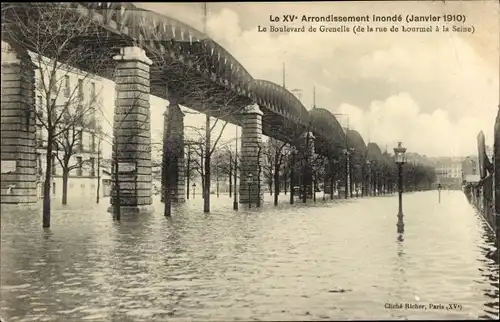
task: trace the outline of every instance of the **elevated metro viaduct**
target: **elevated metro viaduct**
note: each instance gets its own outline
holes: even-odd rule
[[[45,46],[43,52],[37,52],[13,16],[20,17],[27,23],[46,18],[51,10],[64,11],[65,19],[88,21],[87,33],[67,41],[73,48],[82,49],[81,59],[72,60],[73,65],[80,69],[115,81],[117,96],[115,109],[114,128],[118,164],[134,164],[134,175],[119,174],[116,180],[122,194],[128,196],[121,204],[132,211],[150,208],[152,203],[151,168],[150,94],[169,100],[166,127],[169,114],[177,125],[171,124],[170,135],[181,139],[179,145],[183,146],[183,116],[178,113],[178,105],[183,105],[225,120],[242,127],[240,179],[251,173],[255,179],[258,174],[258,148],[262,134],[284,141],[298,147],[307,147],[301,152],[306,153],[312,148],[314,152],[326,155],[331,159],[338,158],[343,149],[365,155],[366,146],[358,132],[350,131],[346,135],[333,115],[325,109],[314,109],[309,112],[295,96],[283,87],[268,81],[254,79],[232,55],[205,34],[179,21],[154,12],[140,9],[129,3],[81,3],[36,3],[10,4],[10,8],[1,10],[4,26],[1,37],[10,45],[2,64],[2,162],[16,163],[12,170],[2,175],[2,203],[30,203],[36,201],[35,172],[27,169],[35,169],[34,113],[29,112],[34,100],[34,67],[28,55],[28,50],[52,58],[56,49]],[[241,203],[253,202],[264,197],[251,187],[252,194],[248,198],[248,184],[239,186]],[[178,184],[183,186],[183,153],[178,158]],[[55,30],[44,37],[65,37],[69,31]],[[183,201],[183,188],[179,188],[175,199]],[[314,140],[304,144],[305,136]],[[6,185],[14,188],[7,193]],[[63,53],[59,60],[66,61]],[[101,61],[97,69],[95,61]]]

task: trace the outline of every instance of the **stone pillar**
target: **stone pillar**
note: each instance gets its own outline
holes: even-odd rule
[[[32,62],[29,56],[17,53],[6,43],[2,42],[1,93],[1,187],[0,203],[5,204],[27,204],[37,202],[37,163],[35,141],[36,132],[34,88],[36,67]]]
[[[126,47],[113,59],[117,62],[116,81],[116,102],[113,127],[114,131],[113,164],[118,163],[118,176],[115,180],[119,183],[122,213],[135,213],[152,212],[152,179],[150,109],[150,66],[152,62],[146,55],[144,50],[138,47]],[[112,206],[115,201],[114,196],[111,200]],[[113,212],[113,205],[109,210]]]
[[[255,205],[259,199],[263,202],[263,197],[262,162],[264,153],[262,143],[262,112],[257,104],[246,106],[241,139],[241,161],[239,187],[239,202],[242,204],[249,204],[249,197],[251,204]],[[247,179],[249,173],[252,174],[252,181],[250,184]]]
[[[303,162],[302,171],[302,180],[304,181],[307,188],[306,194],[307,198],[312,198],[313,192],[313,172],[312,163],[315,156],[314,154],[315,150],[314,141],[315,138],[312,132],[305,132],[302,136],[303,141],[301,150]]]
[[[167,140],[166,147],[172,150],[166,152],[174,153],[177,162],[172,168],[173,173],[167,173],[168,176],[173,174],[175,182],[173,186],[173,190],[171,193],[173,202],[185,202],[185,172],[184,149],[184,115],[177,104],[169,104],[164,115],[164,140]],[[161,201],[164,202],[164,186],[165,182],[162,179],[161,197]]]

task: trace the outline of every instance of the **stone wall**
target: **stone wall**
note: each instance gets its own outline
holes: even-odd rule
[[[2,49],[3,53],[1,72],[1,150],[1,203],[14,204],[33,203],[37,201],[37,166],[35,142],[36,129],[35,122],[34,95],[35,67],[28,56],[20,56],[10,48]]]

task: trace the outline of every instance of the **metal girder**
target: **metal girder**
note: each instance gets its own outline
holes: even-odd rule
[[[281,86],[271,82],[262,80],[255,80],[235,58],[221,46],[201,32],[175,19],[153,12],[138,8],[131,3],[121,2],[80,2],[74,4],[75,11],[91,19],[100,26],[124,39],[124,43],[134,43],[145,48],[149,56],[157,63],[162,60],[178,62],[189,69],[195,68],[207,81],[216,83],[234,94],[251,99],[275,114],[281,116],[289,122],[296,122],[298,126],[307,127],[311,126],[311,119],[309,113],[300,101],[290,92]],[[312,130],[328,139],[336,130],[335,126],[321,125],[315,120],[312,125]]]

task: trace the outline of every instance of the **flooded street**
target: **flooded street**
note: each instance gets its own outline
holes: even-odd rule
[[[172,219],[163,218],[160,200],[155,200],[156,213],[138,218],[123,217],[121,222],[115,222],[107,212],[108,200],[90,210],[88,204],[65,210],[54,210],[51,231],[42,231],[41,214],[17,211],[1,212],[1,288],[0,315],[7,321],[80,321],[289,320],[376,319],[459,319],[498,318],[499,268],[490,252],[495,249],[493,235],[459,191],[443,191],[439,204],[436,191],[404,194],[403,201],[405,232],[400,241],[396,232],[397,196],[389,196],[288,205],[288,196],[281,196],[282,205],[275,209],[268,194],[263,208],[232,211],[232,201],[228,196],[212,197],[212,213],[204,215],[199,197],[174,210]],[[388,308],[398,303],[421,304],[424,308]]]

